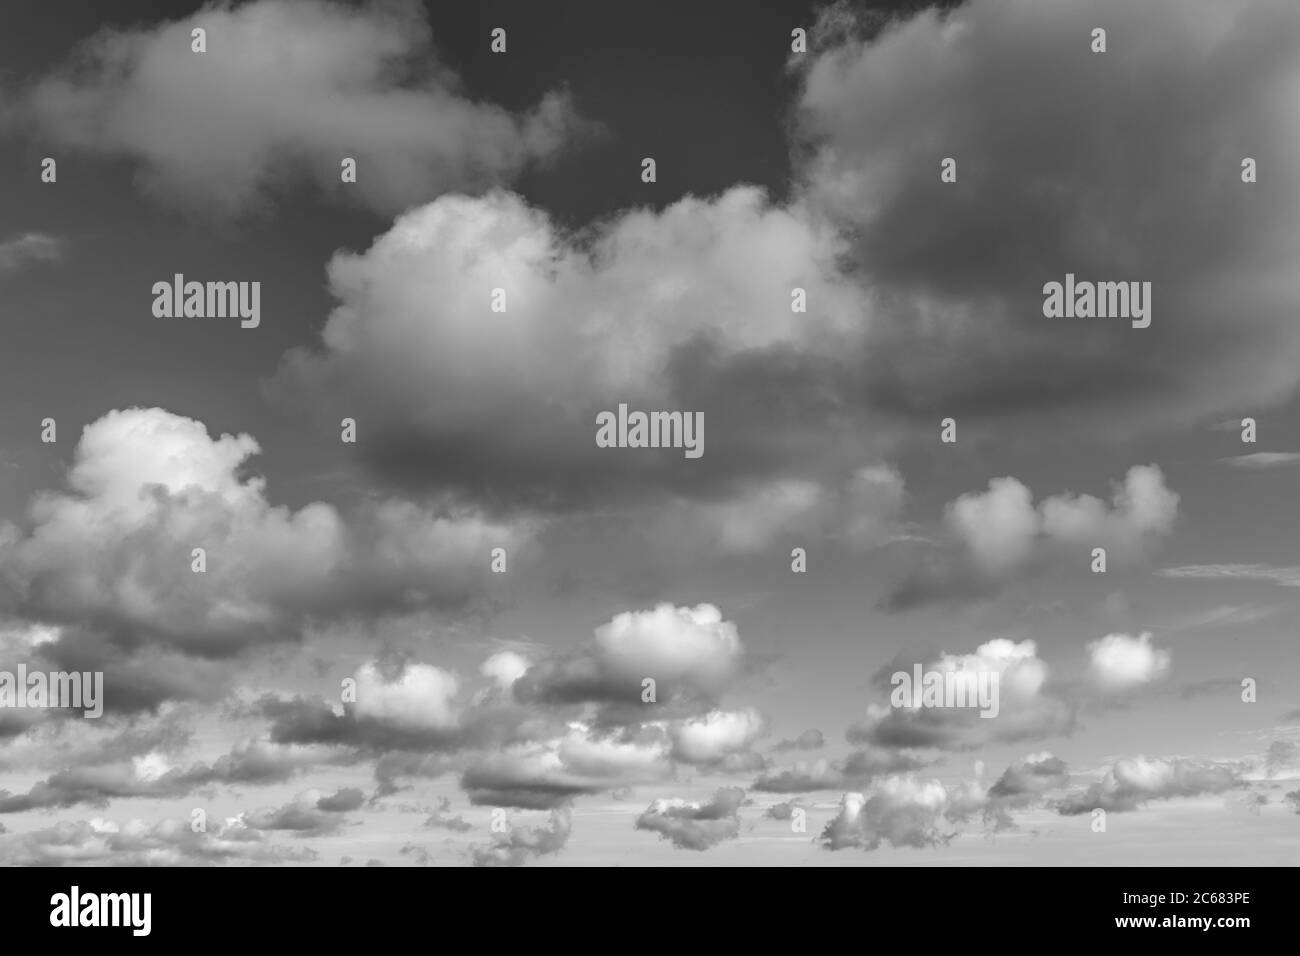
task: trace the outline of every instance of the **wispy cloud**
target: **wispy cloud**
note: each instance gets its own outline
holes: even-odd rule
[[[1217,459],[1218,463],[1238,468],[1255,470],[1289,466],[1300,464],[1300,452],[1257,452],[1251,454]]]
[[[1161,577],[1197,579],[1255,581],[1269,582],[1288,587],[1300,587],[1300,566],[1278,567],[1261,564],[1205,564],[1203,565],[1188,565],[1162,569],[1158,573]]]
[[[35,263],[56,261],[62,257],[62,243],[54,237],[39,233],[27,233],[0,242],[0,273],[13,272]]]

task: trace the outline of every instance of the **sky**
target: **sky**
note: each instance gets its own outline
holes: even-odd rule
[[[1300,308],[1300,8],[1287,0],[968,0],[962,3],[526,3],[9,0],[0,29],[0,862],[10,865],[623,865],[896,866],[1287,865],[1300,853],[1300,648],[1297,644]],[[17,672],[100,675],[102,715],[4,692]],[[654,448],[601,440],[598,422],[621,407],[703,424]],[[1050,282],[1131,287],[1118,315],[1052,314]],[[995,687],[996,711],[895,693],[917,669],[956,688]],[[201,284],[194,311],[167,309],[175,276]],[[215,308],[211,282],[247,292],[245,315]]]

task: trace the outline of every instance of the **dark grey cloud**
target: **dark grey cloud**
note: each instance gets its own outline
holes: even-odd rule
[[[365,801],[364,792],[355,788],[342,788],[332,794],[322,794],[319,790],[306,791],[290,802],[279,807],[262,809],[241,814],[239,820],[243,826],[260,831],[290,831],[296,836],[314,836],[336,832],[347,824],[346,813],[360,808]]]
[[[1296,386],[1300,340],[1291,321],[1300,292],[1289,265],[1300,251],[1295,221],[1300,170],[1277,91],[1300,76],[1300,51],[1286,39],[1300,30],[1300,10],[1284,0],[1258,0],[1228,9],[1211,1],[1141,3],[1018,0],[1010,3],[970,3],[945,14],[930,10],[859,41],[843,41],[844,4],[832,16],[838,38],[819,55],[791,58],[803,86],[794,118],[809,155],[800,172],[808,196],[852,231],[856,273],[875,298],[865,379],[873,405],[930,422],[951,414],[968,423],[1013,418],[1057,422],[1068,409],[1072,428],[1130,432],[1279,401]],[[1153,322],[1135,330],[1123,319],[1044,319],[1042,285],[1070,272],[1082,279],[1153,282]],[[1257,184],[1242,184],[1240,162],[1249,155],[1268,171]],[[1091,53],[1091,29],[1102,23],[1110,33],[1107,53]],[[957,183],[939,181],[942,158],[958,160]]]
[[[722,788],[706,803],[691,803],[678,799],[667,800],[657,799],[636,819],[635,828],[659,833],[677,848],[703,851],[725,840],[734,839],[739,833],[739,809],[744,799],[744,791],[739,788]]]

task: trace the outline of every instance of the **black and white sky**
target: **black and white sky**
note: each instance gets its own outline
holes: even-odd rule
[[[976,0],[959,3],[667,2],[6,0],[0,32],[0,670],[102,672],[104,713],[0,708],[0,862],[8,864],[704,865],[1288,864],[1300,854],[1300,510],[1300,4],[1286,0]],[[598,446],[596,415],[620,407],[701,413],[705,453]],[[1000,677],[1000,713],[890,706],[891,674],[925,669]],[[1044,316],[1045,283],[1081,280],[1150,283],[1150,320]],[[153,286],[186,281],[260,283],[260,318],[157,316]]]

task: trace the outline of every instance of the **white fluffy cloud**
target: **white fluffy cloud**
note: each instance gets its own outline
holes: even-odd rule
[[[359,670],[356,677],[356,699],[355,708],[357,716],[412,729],[450,729],[456,725],[457,719],[454,700],[460,689],[460,681],[456,675],[429,664],[407,664],[398,675],[386,676],[375,663],[368,663]]]
[[[157,408],[112,411],[85,428],[67,476],[68,491],[40,493],[29,508],[29,531],[8,523],[0,528],[0,573],[16,594],[20,612],[37,619],[91,621],[187,647],[227,647],[293,635],[302,616],[324,611],[371,610],[462,600],[473,590],[486,556],[493,546],[522,547],[531,533],[525,526],[496,523],[471,510],[451,506],[437,510],[394,498],[366,504],[347,519],[334,506],[316,501],[295,511],[269,503],[263,478],[241,477],[240,470],[260,446],[247,434],[210,437],[202,423]],[[193,571],[194,548],[204,548],[205,572]]]
[[[621,724],[639,724],[645,721],[645,681],[653,680],[656,705],[690,706],[689,715],[707,711],[738,674],[745,654],[734,622],[723,619],[720,609],[705,603],[692,608],[663,603],[651,609],[623,612],[597,628],[591,641],[573,651],[540,660],[512,685],[515,697],[526,702],[541,701],[558,704],[594,703],[608,705],[605,717]],[[675,711],[657,711],[658,718],[688,715]]]
[[[481,666],[480,670],[483,675],[490,678],[503,689],[509,689],[517,679],[525,673],[529,666],[529,661],[521,655],[512,651],[501,651],[488,657]]]
[[[1151,632],[1144,632],[1136,637],[1120,633],[1110,634],[1088,645],[1091,677],[1104,690],[1122,690],[1150,683],[1163,677],[1168,673],[1171,662],[1171,652],[1153,647]]]
[[[629,735],[599,733],[585,723],[574,722],[561,735],[484,754],[471,763],[462,777],[462,784],[473,804],[548,809],[564,805],[577,796],[634,784],[664,779],[671,771],[668,740],[657,730]]]
[[[840,240],[797,207],[774,207],[759,189],[738,186],[713,199],[685,198],[659,212],[634,209],[590,228],[579,241],[515,195],[497,191],[478,198],[447,196],[405,214],[363,253],[337,253],[328,268],[330,289],[338,302],[323,330],[323,349],[291,351],[278,375],[276,393],[336,422],[335,407],[362,408],[390,432],[371,436],[371,463],[440,484],[555,503],[624,494],[655,485],[691,497],[711,482],[727,491],[734,476],[767,475],[774,464],[773,447],[784,446],[783,462],[798,460],[799,449],[818,447],[808,461],[822,463],[832,431],[844,438],[846,458],[865,441],[837,414],[828,417],[823,390],[787,388],[780,401],[747,365],[777,360],[812,365],[840,360],[846,339],[858,339],[863,316],[857,292],[833,268]],[[622,403],[634,409],[703,411],[706,468],[683,469],[681,454],[610,452],[595,446],[595,416]],[[694,362],[735,367],[734,384],[689,367]],[[807,490],[796,484],[774,492],[790,508],[800,509]],[[806,314],[791,311],[791,289],[805,288],[810,304]],[[505,311],[491,309],[495,288],[505,293]],[[863,494],[882,476],[867,472]]]
[[[698,764],[714,764],[749,746],[764,730],[764,719],[755,709],[740,711],[724,711],[716,710],[697,718],[690,718],[675,724],[670,728],[674,757],[687,763]]]
[[[1170,531],[1176,517],[1179,496],[1165,486],[1163,474],[1156,465],[1132,467],[1114,493],[1110,506],[1094,496],[1063,494],[1046,497],[1035,509],[1029,489],[1013,477],[993,479],[986,492],[965,494],[949,504],[944,515],[950,530],[964,544],[978,568],[992,575],[1003,575],[1023,565],[1041,543],[1086,548],[1105,547],[1119,559],[1132,559],[1141,555],[1156,539]]]
[[[650,610],[623,612],[596,629],[594,643],[600,662],[611,676],[640,680],[648,676],[665,683],[688,682],[697,687],[712,691],[720,690],[734,675],[743,648],[735,624],[722,618],[721,611],[713,605],[703,604],[690,608],[663,603]]]
[[[359,7],[319,0],[259,0],[236,7],[212,3],[192,16],[152,28],[106,31],[88,40],[73,64],[43,78],[24,94],[23,111],[49,142],[137,160],[147,186],[189,205],[211,204],[227,210],[247,204],[267,186],[307,176],[326,189],[343,189],[382,211],[394,211],[447,190],[491,184],[557,152],[577,122],[565,95],[550,93],[524,117],[466,96],[452,72],[439,64],[428,23],[416,2],[368,3]],[[357,183],[340,188],[340,163],[345,156],[358,160]],[[207,30],[207,53],[192,53],[190,32],[195,26]]]
[[[981,682],[992,688],[991,678],[996,675],[998,709],[995,717],[984,718],[977,707],[913,707],[910,701],[900,707],[872,704],[867,707],[867,719],[849,728],[850,742],[897,749],[930,747],[955,750],[972,749],[993,742],[1011,742],[1048,737],[1069,732],[1074,726],[1075,707],[1050,687],[1048,664],[1038,657],[1036,641],[1026,640],[1020,642],[999,638],[988,641],[969,654],[944,654],[924,668],[954,675],[949,679],[966,684],[967,700],[978,700],[977,692]],[[898,666],[910,675],[910,668]]]

